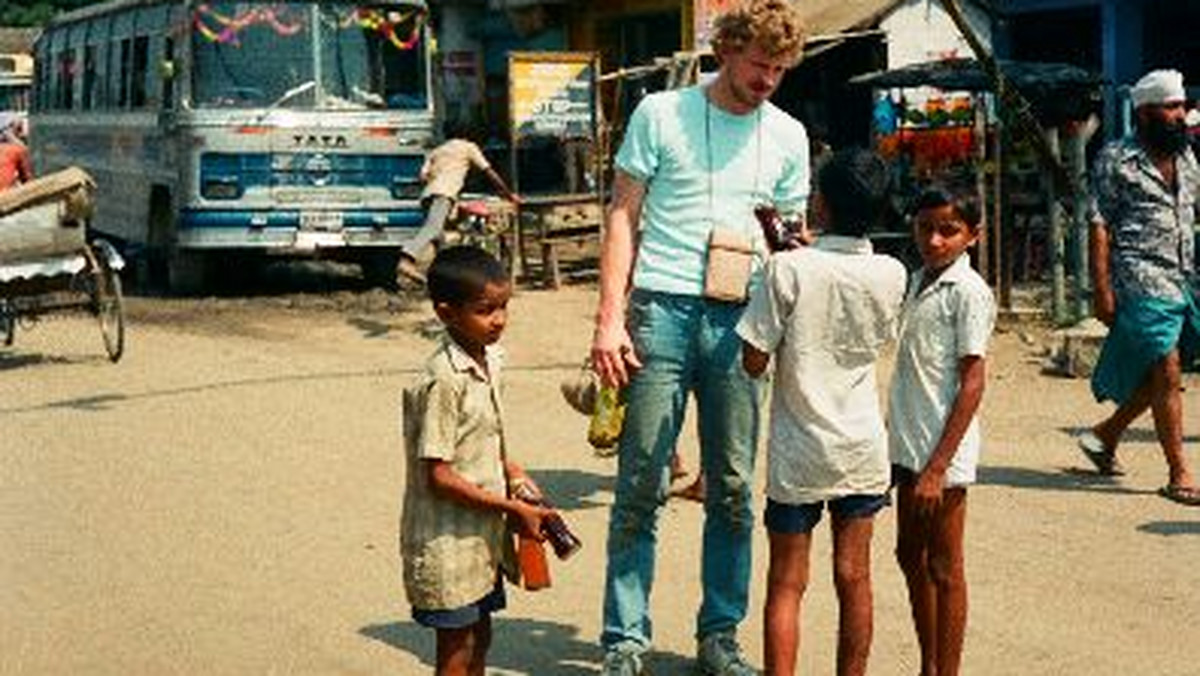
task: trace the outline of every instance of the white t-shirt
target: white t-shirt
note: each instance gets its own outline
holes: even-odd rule
[[[970,266],[968,256],[962,255],[943,272],[940,278],[918,293],[923,271],[914,273],[904,305],[895,369],[890,389],[888,418],[891,461],[918,473],[924,468],[939,440],[960,387],[959,370],[961,359],[968,356],[983,356],[995,323],[996,309],[992,293],[984,280]],[[946,473],[945,486],[967,485],[974,482],[981,443],[980,425],[977,417],[972,420]]]
[[[786,504],[807,504],[855,494],[881,494],[887,492],[890,476],[885,431],[876,384],[875,365],[884,347],[894,340],[906,281],[906,271],[894,257],[873,254],[869,240],[825,235],[809,247],[773,255],[767,263],[764,283],[755,289],[736,331],[743,340],[760,350],[774,354],[775,367],[768,448],[768,498]]]
[[[772,202],[782,213],[804,213],[810,188],[808,139],[802,124],[768,101],[752,112],[737,116],[709,102],[702,86],[653,93],[642,100],[631,115],[615,162],[617,167],[647,187],[639,222],[640,241],[633,278],[634,288],[692,296],[702,295],[707,238],[715,227],[747,235],[765,252],[761,232],[752,210],[759,202]]]

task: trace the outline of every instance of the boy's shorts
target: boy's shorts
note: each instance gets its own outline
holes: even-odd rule
[[[821,520],[823,511],[826,504],[833,515],[840,519],[870,517],[891,503],[887,493],[877,495],[861,494],[845,496],[824,502],[800,504],[790,504],[778,502],[768,498],[764,516],[764,523],[769,531],[784,534],[806,534],[811,532]]]
[[[435,629],[459,629],[471,626],[486,618],[493,612],[506,608],[506,598],[502,579],[498,579],[493,590],[476,602],[461,607],[450,609],[428,610],[413,608],[412,617],[418,624]]]
[[[891,467],[891,487],[908,486],[914,484],[918,477],[918,473],[911,469],[903,465],[894,462]]]

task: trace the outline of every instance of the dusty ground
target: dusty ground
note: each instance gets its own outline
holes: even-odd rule
[[[364,290],[337,278],[253,298],[130,299],[127,357],[115,366],[103,359],[98,330],[83,316],[54,319],[18,333],[15,347],[0,351],[0,426],[4,436],[0,481],[0,674],[402,674],[430,672],[433,636],[410,621],[398,575],[396,528],[403,474],[397,411],[398,394],[430,348],[431,313],[416,299]],[[1026,327],[996,336],[984,413],[987,439],[981,485],[972,489],[967,541],[972,604],[964,673],[975,675],[1195,675],[1200,579],[1200,509],[1181,508],[1153,495],[1165,474],[1147,419],[1139,422],[1126,447],[1127,478],[1108,482],[1069,472],[1079,464],[1070,435],[1106,410],[1092,402],[1085,383],[1039,375],[1041,329]],[[533,595],[510,589],[508,610],[498,617],[491,661],[497,674],[589,674],[597,671],[605,521],[611,496],[613,461],[594,458],[585,442],[585,420],[562,404],[556,383],[576,366],[589,338],[594,287],[584,284],[553,292],[522,290],[513,303],[507,397],[514,449],[564,511],[586,545],[576,559],[554,567],[554,588]],[[672,501],[663,514],[655,595],[656,649],[650,664],[656,674],[689,674],[697,590],[700,508]],[[894,516],[889,510],[879,521],[875,541],[876,627],[871,674],[914,676],[916,656],[901,579],[890,555]],[[804,622],[802,671],[831,674],[836,613],[829,576],[827,531],[821,531]],[[751,613],[741,634],[751,656],[759,662],[765,542],[759,535]],[[1200,381],[1187,378],[1185,431],[1193,464],[1200,420]]]

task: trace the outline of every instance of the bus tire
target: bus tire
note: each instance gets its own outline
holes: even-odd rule
[[[173,288],[171,271],[172,263],[172,250],[175,238],[174,219],[174,207],[170,190],[164,185],[154,185],[151,190],[148,211],[148,233],[141,263],[137,265],[139,284],[151,289],[168,290]]]
[[[171,254],[168,264],[168,285],[171,293],[177,295],[194,295],[199,293],[205,288],[208,262],[206,254],[202,252],[175,249]]]
[[[397,265],[399,261],[400,253],[399,249],[371,249],[359,255],[358,260],[365,281],[372,286],[390,291],[398,289],[397,274]]]

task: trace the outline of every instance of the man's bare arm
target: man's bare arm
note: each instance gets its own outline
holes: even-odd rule
[[[606,217],[600,264],[600,297],[592,348],[593,367],[607,385],[623,385],[629,381],[630,369],[640,368],[641,363],[633,352],[633,346],[625,322],[626,307],[636,246],[636,235],[645,193],[645,186],[625,172],[617,169],[614,180],[612,198]]]
[[[503,179],[493,168],[489,166],[484,170],[486,176],[503,198],[518,204],[520,200],[518,195],[512,191]]]

